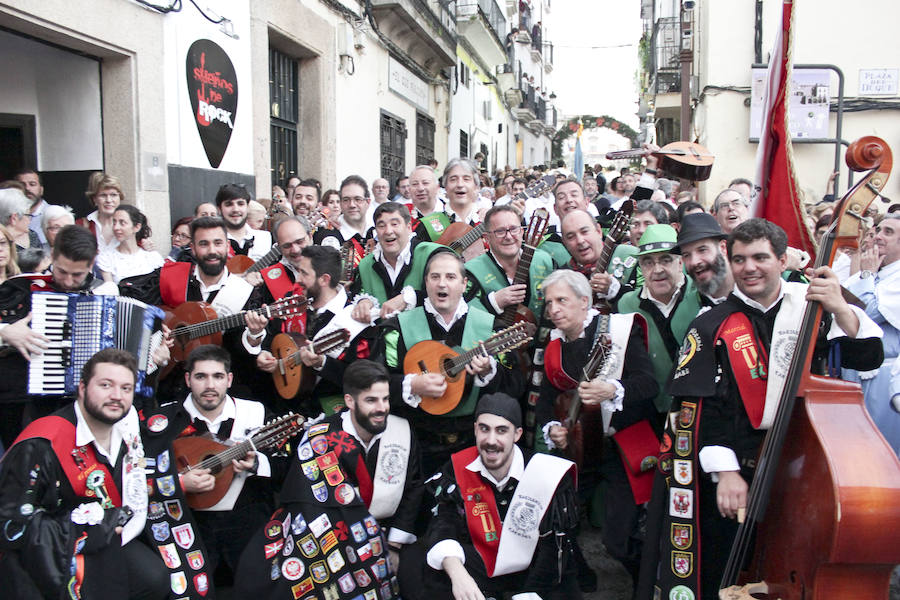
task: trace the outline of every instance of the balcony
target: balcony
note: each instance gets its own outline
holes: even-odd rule
[[[446,3],[439,0],[371,0],[372,11],[380,30],[390,39],[430,72],[436,75],[442,68],[456,65],[457,26],[454,13],[446,8]]]
[[[457,0],[456,10],[458,33],[465,38],[487,64],[502,64],[507,62],[507,55],[505,46],[506,32],[506,18],[501,9],[495,0]]]
[[[539,65],[542,60],[543,43],[542,40],[542,29],[539,24],[535,24],[532,28],[531,39],[531,54],[532,60]]]
[[[498,88],[503,95],[505,101],[508,106],[516,106],[521,103],[523,96],[518,83],[520,76],[514,67],[507,62],[496,67],[496,77],[498,84]]]
[[[526,125],[528,125],[537,119],[537,105],[535,97],[535,87],[528,85],[522,88],[523,99],[519,104],[512,109],[513,114],[517,120]]]
[[[545,72],[548,73],[552,72],[553,68],[553,61],[554,49],[553,44],[548,42],[544,42],[543,45],[542,59]]]
[[[550,107],[547,111],[546,119],[544,125],[544,131],[548,136],[553,137],[557,130],[557,109],[554,107]]]

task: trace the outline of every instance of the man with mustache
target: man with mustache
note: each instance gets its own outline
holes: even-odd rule
[[[359,256],[365,255],[365,241],[372,237],[371,223],[368,218],[371,203],[370,194],[367,182],[361,177],[357,175],[350,175],[341,182],[339,189],[341,208],[340,225],[339,229],[331,229],[321,228],[315,232],[313,238],[316,245],[329,246],[339,250],[345,242],[352,242]]]
[[[733,280],[729,263],[726,259],[726,243],[727,235],[722,232],[715,218],[711,215],[702,212],[686,215],[682,220],[676,244],[672,249],[672,253],[681,255],[685,272],[693,281],[697,290],[700,294],[700,302],[705,306],[711,306],[721,303],[732,292]]]
[[[582,598],[576,582],[572,545],[578,520],[578,511],[574,485],[575,465],[570,461],[546,454],[529,454],[515,445],[522,434],[522,416],[518,401],[504,392],[482,396],[475,411],[474,433],[475,445],[454,453],[449,461],[425,484],[437,501],[437,511],[426,534],[427,562],[424,597],[436,600],[499,598],[511,593],[513,598],[553,597]]]
[[[658,413],[667,413],[672,399],[663,391],[673,364],[690,323],[700,310],[700,301],[692,281],[684,276],[681,257],[673,253],[678,235],[670,225],[655,224],[647,227],[640,240],[636,256],[644,278],[644,284],[625,295],[618,301],[618,310],[622,313],[637,312],[645,318],[648,326],[648,345],[656,379],[660,389],[655,401]]]
[[[414,524],[423,492],[416,440],[407,421],[390,414],[389,375],[383,366],[368,360],[357,360],[346,369],[343,384],[345,410],[310,426],[299,443],[280,494],[280,505],[263,531],[257,531],[242,558],[236,583],[236,597],[269,598],[311,595],[337,598],[340,592],[370,596],[380,589],[380,599],[398,598],[395,575],[398,568],[422,566],[406,559],[407,547],[416,541]]]
[[[232,445],[245,441],[251,433],[264,425],[272,416],[260,402],[235,398],[227,393],[233,379],[230,354],[224,348],[213,345],[202,345],[190,352],[185,364],[185,382],[189,392],[184,400],[163,406],[149,417],[148,424],[153,419],[168,423],[163,431],[147,434],[166,440],[167,447],[173,439],[191,436],[205,436],[224,445]],[[205,566],[209,573],[215,573],[220,561],[233,575],[241,554],[255,529],[263,525],[274,508],[274,491],[283,479],[287,468],[287,457],[250,450],[243,456],[233,459],[234,477],[223,497],[210,507],[193,511],[197,535],[203,540],[207,550]],[[217,479],[209,468],[195,468],[180,476],[181,485],[186,493],[205,493],[213,490]],[[176,457],[170,454],[155,457],[157,468],[162,468],[158,461],[177,462]],[[164,531],[156,531],[160,543],[165,542]]]
[[[243,185],[233,184],[225,184],[220,187],[215,198],[215,203],[225,225],[228,240],[230,247],[227,257],[238,255],[245,255],[252,259],[257,260],[269,252],[272,246],[272,235],[266,230],[256,230],[247,225],[248,205],[251,199],[249,192]]]
[[[230,247],[223,219],[212,217],[201,217],[191,221],[191,253],[195,262],[167,262],[160,268],[148,274],[124,279],[119,284],[120,294],[142,300],[148,304],[163,305],[175,308],[187,301],[200,301],[208,303],[221,315],[259,308],[262,304],[260,288],[255,288],[242,278],[229,272],[226,263]],[[252,311],[245,314],[246,328],[226,331],[223,335],[223,345],[230,353],[234,364],[235,382],[242,395],[249,391],[249,385],[256,373],[255,358],[266,335],[267,318]],[[186,394],[180,373],[169,378],[175,389],[162,390],[163,395],[172,399]]]
[[[128,598],[165,599],[171,594],[196,600],[208,593],[208,572],[202,567],[204,552],[201,541],[192,535],[186,547],[166,546],[161,558],[160,541],[150,536],[165,530],[168,543],[173,541],[162,503],[157,507],[148,500],[148,483],[166,490],[167,500],[180,506],[183,499],[174,474],[163,481],[147,477],[154,469],[146,469],[147,459],[158,455],[142,438],[138,414],[132,405],[137,367],[133,354],[109,347],[93,355],[83,367],[76,400],[55,413],[31,423],[4,455],[0,472],[0,518],[4,524],[4,535],[0,537],[0,549],[5,554],[0,566],[5,598],[17,599],[76,597],[116,600]],[[188,552],[200,562],[191,575],[197,584],[190,592],[184,570],[173,567],[187,560]],[[180,530],[193,531],[189,509],[177,511]]]

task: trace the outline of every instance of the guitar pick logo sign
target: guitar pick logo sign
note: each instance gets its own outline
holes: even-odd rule
[[[234,67],[230,59],[223,49],[211,40],[201,39],[194,42],[188,50],[186,61],[186,75],[193,116],[201,141],[210,164],[214,168],[218,168],[221,163],[233,132],[238,98],[238,86]]]

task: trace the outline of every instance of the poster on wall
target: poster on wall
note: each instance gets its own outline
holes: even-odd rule
[[[238,84],[234,65],[225,51],[213,41],[206,39],[198,39],[189,47],[186,59],[186,77],[193,117],[201,141],[210,165],[214,168],[218,168],[222,161],[234,131],[238,101]]]
[[[824,139],[829,138],[830,83],[831,70],[822,69],[794,68],[790,92],[788,114],[790,131],[793,141]],[[752,75],[749,137],[751,141],[758,142],[763,114],[763,98],[765,91],[767,72],[766,68],[752,68]]]

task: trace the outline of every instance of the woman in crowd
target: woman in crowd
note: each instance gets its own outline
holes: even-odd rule
[[[152,234],[145,215],[132,205],[121,205],[113,213],[112,225],[114,236],[118,243],[117,247],[101,252],[98,256],[97,263],[104,280],[117,283],[124,278],[148,273],[163,265],[162,255],[154,251],[147,251],[140,247],[140,243]]]
[[[330,189],[323,193],[320,203],[320,211],[327,220],[330,228],[340,228],[340,217],[342,213],[340,199],[340,193],[336,190]]]
[[[171,232],[171,250],[166,259],[177,262],[188,262],[190,259],[190,250],[191,238],[190,227],[193,217],[189,216],[180,218],[174,225]]]
[[[113,232],[113,215],[121,203],[125,201],[125,196],[119,180],[115,177],[98,171],[91,176],[86,194],[96,209],[85,217],[77,220],[77,224],[88,228],[97,236],[98,248],[100,253],[116,248],[119,243]]]
[[[52,251],[56,236],[62,227],[76,223],[71,207],[49,204],[44,207],[41,225],[46,239],[48,249]]]
[[[0,284],[9,278],[19,274],[20,272],[17,262],[17,253],[14,241],[12,236],[6,227],[0,225]]]
[[[30,230],[30,223],[32,216],[30,212],[31,202],[20,190],[12,187],[0,190],[0,224],[6,227],[13,240],[17,251],[34,246],[41,247],[40,240],[36,233]]]

